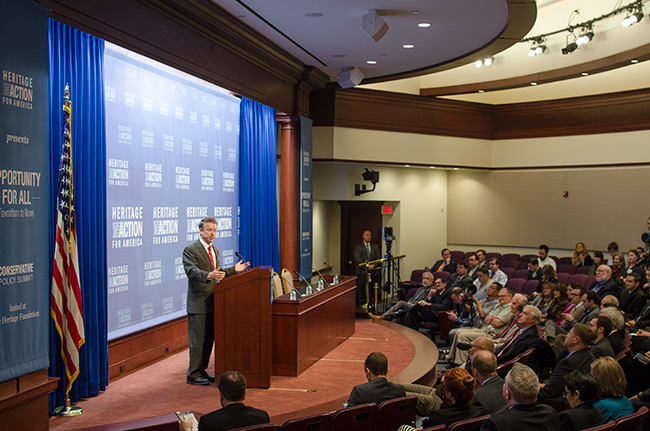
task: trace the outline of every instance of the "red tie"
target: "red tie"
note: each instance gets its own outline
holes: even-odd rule
[[[215,263],[212,252],[212,247],[210,244],[208,247],[208,252],[210,260],[212,264],[213,269],[216,269],[215,264]]]
[[[521,330],[519,330],[505,347],[501,350],[497,356],[498,357],[500,357],[503,352],[510,346],[519,335],[521,332]]]

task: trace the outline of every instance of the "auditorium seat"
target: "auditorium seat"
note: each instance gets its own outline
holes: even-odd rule
[[[443,279],[444,281],[448,281],[451,275],[451,274],[445,271],[438,271],[440,272],[435,272],[433,273],[434,279],[435,280],[439,278]]]
[[[591,267],[589,266],[581,266],[576,268],[576,274],[583,274],[588,275],[589,271]]]
[[[571,265],[572,263],[572,258],[570,257],[563,257],[558,259],[557,258],[557,263],[558,267],[561,265]]]
[[[452,261],[457,263],[463,261],[464,261],[465,256],[465,252],[463,251],[451,251],[451,257]]]
[[[539,280],[527,280],[524,286],[523,291],[522,293],[528,296],[531,296],[533,292],[535,292],[538,286],[539,282]]]
[[[276,298],[280,296],[284,295],[284,289],[282,280],[280,276],[277,272],[274,271],[272,281],[273,279],[273,289],[274,297]]]
[[[488,252],[490,253],[486,253],[486,260],[488,263],[490,259],[495,258],[499,259],[500,262],[502,257],[501,253],[495,252]]]
[[[503,271],[504,268],[511,268],[516,270],[520,268],[520,264],[519,260],[505,260],[501,263],[500,267]]]
[[[373,428],[377,409],[377,405],[374,403],[368,403],[351,407],[343,408],[334,413],[332,419],[332,430],[338,430],[365,431],[371,431]]]
[[[445,424],[440,424],[442,425],[439,425],[422,429],[421,431],[445,431],[447,428]]]
[[[465,253],[463,260],[467,262],[469,261],[469,258],[471,255],[477,253],[474,251],[469,251]]]
[[[490,418],[490,414],[478,417],[455,422],[449,425],[447,429],[449,431],[478,431],[482,423],[486,420]]]
[[[537,364],[537,354],[535,348],[531,348],[512,359],[502,364],[497,367],[497,373],[500,377],[504,379],[512,367],[514,363],[520,363],[528,366],[534,370],[538,369]]]
[[[409,280],[402,283],[405,287],[407,290],[409,287],[420,286],[421,286],[422,279],[422,275],[425,271],[425,269],[416,269],[412,270],[411,275]]]
[[[558,267],[557,271],[558,273],[562,273],[575,274],[576,272],[577,267],[575,265],[569,264],[559,264]]]
[[[439,326],[439,338],[443,341],[448,342],[450,341],[449,336],[449,331],[454,328],[458,326],[457,322],[453,321],[449,318],[449,314],[452,311],[440,311],[439,314],[438,324]],[[434,340],[433,333],[431,339]]]
[[[573,274],[569,277],[568,284],[577,283],[586,288],[587,288],[586,284],[589,277],[585,274]]]
[[[562,284],[567,285],[567,283],[571,274],[563,272],[558,272],[556,275],[557,278],[559,283]]]
[[[402,425],[413,425],[416,417],[416,411],[417,395],[411,395],[391,400],[385,401],[378,405],[374,431],[394,431]]]
[[[527,268],[527,264],[528,264],[531,258],[536,258],[537,260],[538,256],[537,255],[529,254],[525,255],[523,255],[520,260],[522,265],[522,268]]]
[[[586,284],[586,288],[589,290],[591,286],[592,286],[595,281],[595,276],[588,276],[588,278]]]
[[[513,291],[513,293],[523,293],[523,289],[525,284],[527,280],[518,278],[509,278],[507,282],[505,287],[507,287]]]
[[[514,253],[507,253],[502,255],[502,259],[501,260],[505,262],[506,261],[519,261],[522,259],[521,258],[520,254]]]
[[[568,402],[560,399],[544,399],[543,403],[553,408],[558,413],[571,408]]]
[[[514,278],[515,269],[506,267],[506,268],[501,267],[500,269],[509,277],[507,278]]]
[[[326,413],[322,414],[317,414],[290,420],[283,423],[281,429],[283,431],[328,431],[332,429],[331,425],[332,423],[332,417],[331,413]]]
[[[639,410],[632,414],[621,417],[615,420],[616,425],[614,429],[616,431],[635,431],[640,428],[637,428],[637,424],[641,423],[645,418],[648,413],[648,409],[646,406],[642,406]]]
[[[242,428],[238,428],[232,431],[279,431],[281,430],[281,426],[277,424],[263,424],[259,425],[255,425]]]
[[[514,274],[513,278],[517,278],[527,280],[528,272],[528,270],[526,269],[517,269]]]
[[[285,294],[290,292],[294,289],[293,278],[290,271],[288,269],[284,268],[281,273],[281,278],[283,279],[283,283]]]
[[[613,420],[602,425],[597,426],[581,430],[584,431],[613,431],[615,428],[616,423]]]

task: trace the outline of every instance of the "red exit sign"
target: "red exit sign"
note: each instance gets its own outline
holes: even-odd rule
[[[393,208],[392,205],[382,205],[382,214],[387,215],[393,214],[392,213]]]

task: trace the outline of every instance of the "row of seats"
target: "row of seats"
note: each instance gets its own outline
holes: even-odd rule
[[[374,403],[365,404],[342,409],[330,414],[314,415],[287,421],[282,425],[272,424],[260,425],[242,428],[234,431],[282,431],[286,430],[297,431],[391,431],[397,430],[401,425],[414,423],[417,396],[408,396],[384,402],[378,406]],[[584,431],[635,431],[648,412],[648,407],[643,407],[636,412],[605,424]],[[448,426],[440,425],[423,429],[422,431],[470,431],[477,430],[482,422],[491,417],[489,415],[479,417],[456,422]]]
[[[516,253],[509,253],[503,254],[496,252],[487,252],[486,257],[487,262],[494,257],[498,258],[500,262],[520,262],[519,268],[525,267],[532,257],[537,259],[538,255],[532,254],[521,255]],[[469,252],[459,251],[451,251],[451,257],[453,262],[468,261],[470,255],[474,254],[474,251]],[[565,257],[559,258],[556,256],[548,256],[555,261],[557,265],[572,265],[572,257]]]

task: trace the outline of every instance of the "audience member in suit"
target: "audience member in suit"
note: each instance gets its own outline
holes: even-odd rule
[[[539,388],[539,381],[534,371],[527,366],[516,362],[506,377],[502,392],[508,408],[494,414],[482,423],[480,431],[505,431],[518,430],[541,429],[549,431],[560,431],[560,425],[558,415],[554,409],[544,404],[536,404]]]
[[[635,271],[626,277],[625,284],[626,290],[622,292],[619,298],[621,312],[622,310],[628,318],[635,318],[642,310],[646,304],[647,301],[644,292],[639,288],[640,282],[640,277]]]
[[[627,382],[623,371],[620,365],[614,358],[608,357],[603,357],[594,361],[591,365],[591,371],[595,378],[597,383],[597,391],[598,399],[594,404],[595,407],[602,411],[605,421],[615,420],[619,418],[633,413],[634,411],[632,404],[625,394]]]
[[[615,355],[622,351],[625,347],[623,343],[623,338],[625,334],[625,322],[622,313],[615,306],[609,306],[602,309],[599,315],[608,317],[612,321],[613,329],[611,333],[607,335]]]
[[[606,356],[615,357],[615,355],[607,335],[611,333],[613,326],[611,320],[604,316],[599,316],[593,319],[589,324],[591,330],[595,337],[590,351],[595,358]]]
[[[443,271],[452,274],[456,273],[456,263],[452,261],[451,257],[451,253],[449,249],[445,248],[441,252],[442,259],[439,260],[434,263],[431,268],[430,268],[432,272],[441,272]]]
[[[478,275],[479,262],[476,253],[474,253],[469,255],[467,262],[468,262],[468,274],[473,282],[477,279]]]
[[[591,373],[581,370],[575,370],[568,374],[564,377],[566,397],[570,405],[571,409],[565,410],[559,413],[561,431],[578,431],[604,424],[605,422],[602,412],[593,406],[597,395],[597,384],[595,378]]]
[[[596,279],[589,289],[597,293],[600,299],[609,294],[613,295],[618,298],[620,294],[620,288],[616,282],[612,278],[612,270],[609,266],[605,265],[600,265],[596,271]]]
[[[404,324],[409,327],[416,328],[418,322],[424,321],[431,322],[438,322],[438,311],[449,310],[453,308],[453,302],[451,298],[451,289],[447,288],[447,282],[440,278],[435,280],[434,285],[434,289],[430,291],[427,299],[421,300],[410,309],[406,315]]]
[[[527,265],[528,270],[527,275],[527,280],[537,280],[539,281],[542,277],[542,269],[539,265],[539,262],[537,258],[531,257]]]
[[[540,389],[539,394],[540,401],[547,399],[556,399],[561,397],[564,387],[564,376],[570,372],[577,369],[587,369],[594,360],[593,356],[589,351],[589,347],[593,338],[593,334],[588,326],[583,324],[576,324],[568,333],[565,340],[565,345],[569,351],[569,355],[558,362],[555,367],[547,383]]]
[[[426,270],[422,275],[422,285],[411,298],[407,301],[400,300],[381,315],[374,315],[370,313],[367,314],[373,319],[380,320],[391,320],[400,316],[402,316],[411,309],[420,301],[426,299],[433,288],[434,282],[434,277],[432,273]]]
[[[448,426],[457,421],[475,418],[483,414],[479,407],[473,405],[472,402],[474,395],[474,386],[475,380],[467,370],[463,368],[451,368],[444,371],[442,379],[442,393],[445,404],[449,406],[433,412],[427,419],[422,422],[423,427],[430,427],[443,424]]]
[[[227,276],[246,269],[250,264],[239,261],[234,267],[226,268],[220,268],[218,251],[212,243],[216,236],[217,230],[217,222],[215,218],[209,217],[201,220],[199,224],[200,239],[184,248],[182,259],[184,268],[188,281],[187,309],[188,319],[189,349],[189,364],[187,372],[187,383],[195,385],[206,385],[214,381],[214,377],[206,372],[214,343],[214,291],[215,283]]]
[[[358,305],[363,305],[367,303],[368,299],[366,293],[366,286],[369,281],[371,288],[374,282],[380,282],[381,271],[379,265],[368,265],[367,269],[359,266],[359,264],[380,259],[381,253],[378,245],[371,242],[373,233],[369,230],[365,230],[362,235],[363,241],[354,245],[353,252],[353,256],[356,267],[357,283],[357,295]],[[370,279],[368,280],[367,274]]]
[[[352,390],[348,400],[348,406],[358,405],[372,402],[379,404],[384,401],[406,396],[405,391],[403,386],[388,381],[386,377],[388,368],[388,361],[386,356],[380,352],[373,352],[365,359],[364,366],[364,371],[367,383],[355,386]]]
[[[632,319],[626,322],[626,326],[632,328],[642,329],[650,326],[650,302],[647,302],[643,308],[637,316],[626,316]]]
[[[475,401],[476,405],[480,407],[484,414],[493,414],[505,408],[506,404],[502,392],[504,381],[497,373],[497,361],[495,355],[488,350],[478,350],[473,355],[471,368],[477,383],[477,388],[474,392]]]
[[[541,324],[542,315],[540,310],[536,307],[532,305],[526,305],[517,318],[517,326],[519,330],[513,334],[510,339],[506,339],[500,347],[496,349],[497,362],[501,364],[515,358],[515,357],[523,352],[520,347],[527,339],[534,338],[539,338],[539,333],[536,325]]]
[[[448,287],[452,288],[455,287],[461,287],[466,292],[470,287],[474,287],[471,277],[468,274],[468,264],[463,261],[458,263],[456,269],[456,273],[451,275],[448,281]]]
[[[506,285],[508,280],[508,276],[500,269],[500,262],[498,258],[494,257],[489,260],[488,266],[490,270],[490,279],[494,282],[498,283],[502,286]]]
[[[236,371],[228,371],[221,374],[219,378],[218,385],[220,396],[221,409],[212,412],[205,415],[200,418],[198,427],[199,431],[226,431],[243,427],[269,423],[270,422],[269,415],[265,411],[244,405],[246,389],[246,381],[244,376],[240,373]],[[192,422],[183,420],[179,422],[179,428],[181,431],[192,430]]]

